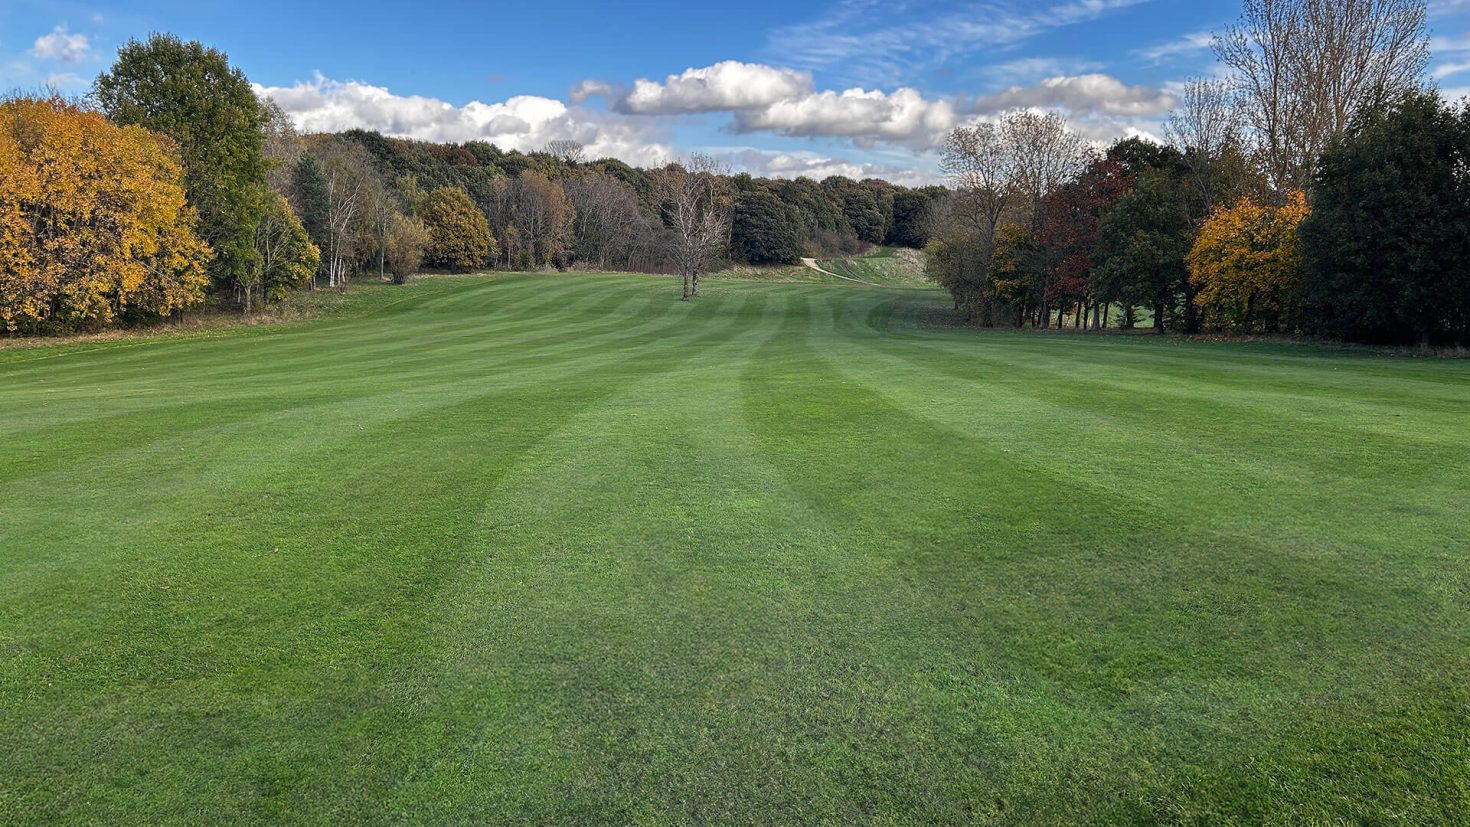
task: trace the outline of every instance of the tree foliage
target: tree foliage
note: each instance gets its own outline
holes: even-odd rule
[[[1365,109],[1346,135],[1335,141],[1321,159],[1311,196],[1312,214],[1302,225],[1305,295],[1312,329],[1327,335],[1372,342],[1462,344],[1470,341],[1470,164],[1470,107],[1446,105],[1435,93],[1415,93],[1388,110]]]
[[[1170,309],[1181,306],[1188,286],[1185,259],[1194,233],[1184,197],[1175,182],[1162,172],[1146,170],[1102,217],[1097,230],[1097,242],[1092,259],[1099,291],[1104,296],[1127,305],[1145,305],[1153,308],[1155,328],[1164,330]]]
[[[193,230],[197,215],[186,203],[183,172],[170,142],[138,126],[117,127],[102,116],[57,99],[16,98],[0,103],[0,319],[9,333],[101,327],[116,321],[164,316],[199,303],[208,282],[204,269],[211,251]]]
[[[199,215],[198,232],[216,253],[208,269],[217,287],[225,291],[242,280],[249,281],[252,268],[257,266],[254,238],[257,223],[269,204],[266,194],[267,165],[263,148],[267,117],[244,74],[230,66],[223,52],[167,34],[154,34],[145,42],[131,40],[120,49],[114,66],[95,80],[94,95],[111,120],[121,125],[139,125],[172,138],[183,160],[187,198]]]
[[[267,302],[281,301],[288,292],[309,282],[320,263],[320,252],[285,198],[275,193],[271,198],[256,230],[254,244],[257,255],[255,264],[246,281],[241,284],[244,293],[242,302],[247,315],[252,307],[252,294],[258,290]]]
[[[1270,333],[1293,332],[1298,325],[1301,272],[1299,228],[1309,211],[1304,193],[1291,193],[1283,206],[1266,205],[1248,197],[1214,213],[1202,226],[1187,259],[1197,306],[1203,315],[1202,323],[1208,328],[1240,333]]]
[[[387,235],[385,249],[388,269],[397,285],[407,283],[410,277],[417,272],[422,263],[424,254],[432,239],[429,229],[421,219],[398,214],[393,217]]]
[[[424,252],[424,262],[430,266],[451,270],[467,270],[485,266],[497,253],[497,245],[485,217],[470,199],[464,190],[454,187],[439,187],[428,193],[417,214],[429,231],[429,242]]]
[[[802,241],[800,217],[795,208],[781,202],[779,198],[766,189],[752,189],[737,195],[734,204],[730,244],[732,255],[739,260],[753,264],[796,264],[802,255]]]

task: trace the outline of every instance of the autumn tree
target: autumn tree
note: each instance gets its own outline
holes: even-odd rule
[[[949,223],[948,233],[966,231],[974,234],[983,252],[961,258],[983,268],[989,265],[996,232],[1004,222],[1024,226],[1033,237],[1037,232],[1037,219],[1042,200],[1076,173],[1084,160],[1082,141],[1059,115],[1016,111],[994,122],[986,121],[955,129],[947,136],[940,164],[952,183],[953,193],[941,218]],[[994,323],[993,297],[987,292],[989,280],[980,273],[961,279],[957,283],[982,285],[977,303],[982,325]],[[1042,318],[1046,317],[1047,299],[1042,291]]]
[[[295,169],[305,152],[305,143],[287,114],[273,99],[265,98],[260,103],[264,115],[262,151],[266,162],[266,180],[273,191],[287,196],[291,191]]]
[[[431,232],[421,219],[396,213],[392,218],[386,237],[386,256],[388,269],[391,273],[395,284],[405,284],[413,274],[417,272],[423,260],[424,252],[431,242]]]
[[[538,171],[523,171],[515,180],[513,186],[513,223],[519,231],[528,253],[531,268],[541,267],[562,262],[570,245],[574,210],[562,187]]]
[[[172,138],[183,159],[187,197],[199,216],[198,232],[216,253],[208,272],[222,293],[250,278],[255,262],[254,236],[257,224],[270,202],[265,196],[267,165],[263,148],[266,117],[243,73],[230,66],[224,53],[169,34],[154,34],[145,42],[131,40],[120,49],[114,66],[96,79],[93,89],[97,101],[112,120],[120,125],[139,125]]]
[[[196,213],[186,204],[184,172],[170,142],[136,125],[116,126],[100,114],[57,99],[16,98],[0,103],[0,319],[9,333],[100,327],[122,320],[162,317],[201,302],[209,279],[204,270],[212,251],[195,233]]]
[[[483,266],[497,254],[496,242],[483,215],[462,189],[441,186],[428,193],[417,213],[429,231],[429,242],[424,252],[424,262],[429,265],[449,270],[468,270]]]
[[[1040,281],[1036,298],[1044,308],[1057,307],[1060,316],[1061,309],[1072,304],[1079,305],[1081,311],[1075,318],[1079,327],[1091,313],[1091,327],[1096,330],[1102,326],[1102,306],[1107,303],[1092,276],[1092,256],[1097,244],[1099,227],[1103,214],[1129,189],[1131,179],[1116,158],[1094,155],[1079,175],[1044,196],[1038,208],[1035,237],[1041,250]],[[1045,328],[1049,322],[1044,313],[1038,321]]]
[[[1202,314],[1204,327],[1238,333],[1288,333],[1296,331],[1301,300],[1301,265],[1299,227],[1309,211],[1304,193],[1289,193],[1283,206],[1266,205],[1248,197],[1215,212],[1204,224],[1187,258],[1195,303]]]

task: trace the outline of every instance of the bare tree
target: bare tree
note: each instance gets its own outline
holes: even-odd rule
[[[326,190],[325,236],[327,243],[323,253],[328,269],[328,286],[346,291],[351,265],[358,251],[358,244],[373,178],[376,174],[371,157],[359,143],[329,138],[314,151],[325,180]]]
[[[1178,105],[1168,118],[1164,129],[1166,140],[1182,154],[1189,169],[1199,198],[1203,214],[1208,214],[1217,203],[1216,181],[1220,164],[1226,155],[1240,146],[1242,123],[1241,107],[1230,83],[1222,80],[1195,78],[1186,81],[1177,97]]]
[[[363,201],[366,223],[372,238],[372,247],[376,252],[379,279],[384,278],[386,274],[386,261],[389,245],[389,236],[396,216],[400,214],[399,197],[381,174],[365,174],[363,178]]]
[[[1066,120],[1058,114],[1023,111],[1006,116],[1001,123],[1001,129],[1015,156],[1016,183],[1029,201],[1028,206],[1033,213],[1042,199],[1077,175],[1085,161],[1085,146],[1080,136],[1069,129]]]
[[[957,199],[952,209],[955,217],[972,225],[986,240],[991,239],[1007,212],[1023,211],[1022,221],[1028,218],[1042,198],[1076,174],[1084,159],[1084,142],[1070,130],[1062,116],[1021,111],[1005,115],[997,122],[983,122],[954,130],[947,138],[940,165],[949,177]]]
[[[583,144],[571,139],[556,139],[549,142],[546,146],[546,153],[569,165],[579,164],[583,161],[585,148]]]
[[[1084,142],[1058,114],[1021,111],[1007,114],[995,122],[984,122],[954,130],[948,137],[940,165],[950,178],[954,193],[946,207],[947,220],[965,226],[969,233],[964,280],[979,285],[989,284],[989,270],[1001,226],[1018,225],[1034,235],[1040,216],[1042,199],[1076,176],[1087,159]],[[991,324],[995,298],[987,287],[978,290],[982,323]],[[1041,318],[1046,318],[1046,302],[1043,291]]]
[[[959,127],[947,136],[940,166],[949,178],[955,194],[951,212],[954,218],[978,231],[989,242],[993,237],[1002,216],[1017,194],[1016,180],[1018,163],[1009,141],[998,123],[981,122],[969,127]]]
[[[1305,188],[1311,178],[1313,165],[1331,138],[1343,130],[1359,107],[1380,105],[1419,84],[1429,59],[1426,0],[1246,0],[1240,21],[1214,37],[1214,51],[1232,73],[1241,95],[1249,103],[1247,114],[1265,173],[1278,191]]]
[[[575,212],[573,231],[574,254],[581,261],[592,263],[603,270],[609,267],[630,267],[640,241],[647,234],[646,217],[635,192],[626,184],[602,172],[587,172],[567,179],[563,186]]]
[[[671,165],[662,172],[660,178],[665,223],[671,228],[669,257],[683,279],[683,300],[698,296],[701,275],[728,244],[731,224],[729,198],[724,189],[724,178],[728,171],[710,156],[695,154],[686,165]]]

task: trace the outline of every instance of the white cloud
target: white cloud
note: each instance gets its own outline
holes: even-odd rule
[[[532,151],[544,148],[552,139],[573,139],[584,144],[588,157],[615,157],[629,163],[646,166],[659,166],[677,156],[670,147],[658,141],[658,134],[648,122],[624,116],[596,112],[539,96],[515,96],[492,104],[473,100],[461,107],[430,97],[396,95],[386,88],[353,81],[336,81],[317,74],[311,82],[298,82],[288,87],[254,86],[257,96],[273,98],[303,132],[335,132],[359,127],[388,135],[440,142],[489,141],[505,149]]]
[[[1158,62],[1168,58],[1201,52],[1210,48],[1213,42],[1213,36],[1211,32],[1195,32],[1136,51],[1135,54],[1149,61]]]
[[[663,82],[638,79],[630,90],[618,95],[608,84],[586,80],[573,91],[573,100],[580,100],[596,93],[608,97],[614,109],[623,113],[646,115],[665,115],[751,109],[810,93],[814,89],[810,73],[786,68],[729,60],[704,67],[690,68],[677,75],[668,75]]]
[[[70,63],[78,63],[88,58],[92,52],[88,35],[68,32],[66,24],[58,24],[51,32],[37,38],[31,50],[33,56],[44,59],[59,60]]]
[[[1432,76],[1436,79],[1442,79],[1446,77],[1462,73],[1470,69],[1470,63],[1463,62],[1459,63],[1452,63],[1442,64],[1435,67],[1432,72]]]
[[[902,88],[891,93],[855,88],[839,92],[829,90],[775,102],[763,108],[742,110],[735,113],[735,129],[741,132],[768,131],[795,137],[846,137],[863,147],[879,141],[917,148],[931,147],[958,123],[955,107],[950,102],[926,99],[914,89]]]
[[[1163,90],[1151,87],[1128,86],[1110,75],[1094,73],[1085,75],[1053,77],[1029,87],[1012,87],[1001,92],[976,99],[973,110],[980,113],[996,113],[1009,110],[1036,108],[1065,110],[1068,114],[1079,117],[1098,115],[1145,117],[1163,114],[1174,106],[1175,99]]]

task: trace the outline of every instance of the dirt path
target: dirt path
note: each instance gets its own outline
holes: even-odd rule
[[[802,258],[801,261],[807,267],[821,273],[841,279],[871,286],[884,286],[875,283],[832,272],[819,266],[816,259],[812,258]]]

